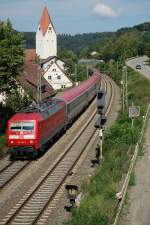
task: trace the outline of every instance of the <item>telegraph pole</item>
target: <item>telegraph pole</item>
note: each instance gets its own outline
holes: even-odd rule
[[[124,113],[124,103],[125,101],[124,102],[125,92],[125,87],[124,89],[125,85],[124,72],[123,68],[122,71],[122,109]]]
[[[126,89],[125,87],[126,91],[126,106],[128,109],[128,83],[127,70],[127,66],[125,66],[125,79],[126,83],[125,81],[126,85]]]
[[[122,90],[122,95],[123,101],[122,99],[123,103],[123,113],[126,105],[127,108],[128,106],[128,85],[127,70],[127,66],[123,66],[122,71],[122,87],[123,85]]]
[[[75,64],[75,86],[77,82],[77,64]]]
[[[37,98],[38,110],[39,112],[39,109],[40,103],[42,99],[41,86],[41,60],[38,64],[37,79]]]
[[[89,74],[88,65],[86,65],[86,67],[87,79],[89,78]]]

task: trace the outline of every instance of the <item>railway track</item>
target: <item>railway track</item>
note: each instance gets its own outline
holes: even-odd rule
[[[94,129],[94,125],[96,114],[96,110],[91,116],[84,126],[77,135],[67,147],[63,153],[59,157],[49,168],[42,176],[37,182],[24,196],[18,203],[0,223],[5,225],[9,224],[18,225],[22,224],[25,225],[39,224],[43,224],[42,216],[44,212],[62,186],[64,182],[80,158],[80,157],[89,143],[92,137],[95,133],[97,129]],[[111,106],[108,106],[106,114],[107,114]],[[112,93],[111,98],[110,102],[112,102],[112,98],[113,94]],[[114,88],[111,86],[112,90]],[[109,85],[111,85],[109,81]]]
[[[9,162],[9,164],[8,164],[3,168],[0,170],[0,191],[3,188],[12,180],[24,169],[30,164],[28,163],[32,163],[28,161],[16,161],[14,162]]]

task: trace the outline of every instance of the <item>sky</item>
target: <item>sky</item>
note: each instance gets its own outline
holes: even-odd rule
[[[120,28],[125,27],[129,27],[148,21],[150,22],[150,0],[45,0],[0,0],[0,20],[6,21],[8,17],[13,25],[14,29],[21,31],[34,31],[36,32],[43,8],[46,4],[48,8],[50,16],[52,20],[56,30],[56,32],[60,34],[65,33],[70,34],[87,33],[94,32],[115,31]]]

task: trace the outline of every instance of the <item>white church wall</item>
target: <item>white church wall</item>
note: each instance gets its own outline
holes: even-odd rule
[[[57,36],[51,24],[50,23],[45,34],[44,36],[41,30],[40,25],[38,27],[36,34],[36,54],[40,56],[41,59],[45,59],[51,56],[57,56]]]
[[[48,29],[44,37],[43,53],[43,57],[45,57],[42,59],[45,59],[49,57],[50,56],[57,56],[57,39],[56,34],[51,25],[49,25]]]
[[[36,34],[36,53],[41,59],[44,55],[43,50],[44,50],[43,45],[44,47],[44,40],[42,32],[40,29],[40,25],[39,24]]]

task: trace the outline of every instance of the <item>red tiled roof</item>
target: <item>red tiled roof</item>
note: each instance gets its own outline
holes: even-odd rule
[[[43,11],[42,14],[40,21],[40,28],[44,36],[46,32],[49,25],[50,24],[51,24],[55,32],[55,30],[53,24],[49,15],[47,7],[45,6]]]
[[[34,100],[36,101],[37,97],[37,79],[38,65],[30,62],[26,62],[24,65],[23,69],[23,73],[21,75],[17,76],[17,80],[23,88],[27,93],[29,92]],[[45,92],[43,93],[42,94],[42,99],[46,98],[55,94],[55,91],[53,89],[43,77],[42,78],[42,87],[44,84],[45,88]]]
[[[25,52],[25,62],[33,62],[36,58],[36,50],[34,49],[26,49]]]

